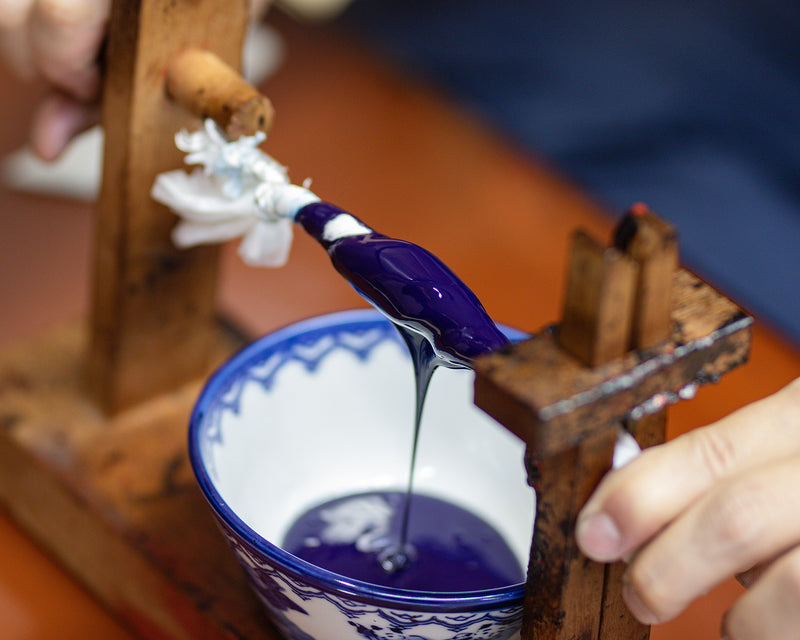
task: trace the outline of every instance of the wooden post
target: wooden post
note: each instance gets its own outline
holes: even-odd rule
[[[239,68],[247,17],[246,0],[127,0],[113,3],[106,57],[106,77],[103,99],[103,123],[106,136],[102,187],[98,208],[91,320],[91,342],[88,361],[91,385],[104,408],[113,412],[172,389],[207,372],[213,350],[218,248],[210,246],[178,251],[169,237],[176,217],[149,196],[157,173],[182,167],[182,155],[174,146],[174,135],[183,128],[196,128],[196,116],[168,96],[164,82],[169,68],[178,55],[198,46],[209,49],[231,68]],[[173,86],[190,88],[178,96],[186,102],[198,102],[191,89],[219,86],[220,67],[203,58],[206,67],[212,67],[211,82],[196,79],[198,64],[188,64],[188,72],[175,71],[179,80]],[[248,130],[249,120],[268,127],[272,108],[250,96],[232,107],[245,113],[243,127],[241,118],[234,118],[233,132]],[[221,91],[229,97],[236,91],[226,84]],[[217,101],[221,110],[231,110],[230,102]]]
[[[537,514],[529,564],[522,640],[621,640],[646,640],[650,628],[637,622],[627,610],[621,596],[622,562],[603,567],[580,554],[573,536],[577,514],[611,465],[617,430],[624,425],[644,447],[664,442],[667,406],[696,385],[712,380],[745,361],[749,352],[751,317],[687,271],[677,269],[678,254],[675,230],[639,204],[625,216],[614,234],[614,247],[605,248],[581,232],[575,236],[569,267],[563,321],[506,352],[487,355],[476,363],[475,402],[527,443],[526,464],[530,483],[537,491]]]

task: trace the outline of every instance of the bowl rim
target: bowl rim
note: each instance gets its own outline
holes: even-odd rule
[[[282,549],[262,536],[239,517],[218,492],[204,462],[200,440],[204,418],[208,414],[210,404],[226,386],[231,376],[250,365],[253,360],[289,341],[295,341],[309,334],[351,328],[391,328],[391,322],[375,309],[354,309],[323,314],[288,324],[253,341],[237,352],[213,372],[203,387],[194,405],[189,422],[188,440],[190,462],[196,479],[206,500],[221,523],[240,539],[245,541],[256,551],[275,563],[284,571],[328,591],[334,591],[359,601],[429,612],[445,612],[507,608],[521,605],[525,590],[525,582],[498,588],[478,591],[446,592],[419,591],[386,587],[350,578],[316,566]],[[526,335],[516,330],[499,326],[513,341]]]

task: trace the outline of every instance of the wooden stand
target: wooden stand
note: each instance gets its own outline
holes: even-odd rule
[[[563,321],[504,353],[494,353],[478,361],[475,391],[476,403],[526,442],[526,466],[530,483],[537,491],[537,513],[529,566],[522,640],[566,640],[570,639],[633,640],[649,638],[649,627],[640,624],[628,613],[621,596],[623,563],[606,566],[589,561],[578,550],[573,536],[577,514],[611,465],[617,430],[624,426],[644,448],[665,441],[666,406],[684,397],[692,396],[697,385],[713,380],[748,359],[751,318],[690,273],[679,269],[675,231],[639,204],[618,225],[613,247],[606,248],[579,231],[575,236],[569,266]]]
[[[134,630],[146,638],[278,640],[219,533],[189,469],[185,439],[189,412],[207,372],[242,341],[218,324],[214,312],[217,250],[176,251],[168,238],[175,217],[148,197],[155,174],[182,166],[172,141],[177,130],[196,124],[189,113],[214,116],[230,135],[270,126],[271,107],[245,87],[228,84],[240,54],[246,19],[245,0],[136,0],[114,3],[109,39],[104,114],[106,150],[95,259],[94,298],[90,326],[70,325],[0,356],[0,499],[17,521]],[[540,496],[532,553],[524,632],[525,638],[637,638],[647,634],[627,616],[618,595],[618,568],[593,565],[577,554],[572,536],[575,514],[609,465],[617,425],[624,421],[644,445],[663,440],[663,412],[640,417],[630,411],[681,391],[689,383],[714,378],[746,358],[749,318],[685,271],[675,271],[674,239],[649,215],[638,216],[645,225],[619,231],[616,250],[601,249],[587,237],[577,239],[562,330],[550,329],[511,351],[481,361],[476,400],[529,444],[526,465]],[[658,307],[674,277],[670,319]]]

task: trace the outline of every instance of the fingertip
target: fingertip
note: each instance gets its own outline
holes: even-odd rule
[[[599,562],[612,562],[620,559],[622,555],[622,538],[619,528],[613,519],[607,514],[603,512],[581,513],[576,526],[576,541],[580,549],[587,557]]]
[[[627,607],[637,620],[646,625],[653,625],[662,621],[643,601],[629,582],[625,581],[622,589],[623,599]]]
[[[47,162],[52,162],[60,156],[74,137],[96,122],[99,115],[97,107],[78,102],[68,96],[61,94],[53,94],[44,101],[35,114],[31,128],[30,141],[33,152],[41,159]]]
[[[30,142],[32,150],[37,157],[46,162],[53,162],[67,145],[62,132],[63,128],[58,126],[58,116],[50,101],[46,100],[39,108],[34,116],[30,133]]]

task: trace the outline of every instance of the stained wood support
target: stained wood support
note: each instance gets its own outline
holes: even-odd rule
[[[680,398],[691,396],[696,385],[718,380],[721,375],[746,361],[749,352],[751,319],[732,303],[686,270],[678,269],[678,247],[675,229],[638,204],[621,221],[608,248],[579,231],[575,236],[568,268],[563,321],[508,350],[488,355],[476,363],[475,402],[527,443],[525,462],[530,483],[537,491],[537,513],[529,566],[522,640],[621,639],[646,640],[650,628],[637,622],[626,609],[621,594],[623,563],[602,566],[581,555],[573,537],[577,514],[611,465],[617,430],[626,427],[644,448],[665,441],[666,407]]]
[[[214,347],[216,287],[219,249],[208,246],[179,251],[169,237],[176,218],[169,210],[149,197],[157,173],[182,167],[183,156],[174,146],[174,135],[183,128],[196,128],[198,118],[167,95],[165,77],[176,55],[193,48],[205,48],[234,70],[239,68],[247,18],[247,0],[127,0],[113,3],[109,27],[103,105],[105,140],[103,178],[97,216],[89,356],[90,383],[101,404],[111,413],[175,388],[205,373]]]
[[[174,146],[174,135],[183,128],[196,128],[204,116],[215,117],[230,136],[270,127],[272,105],[236,75],[247,21],[247,0],[120,0],[113,3],[106,54],[103,117],[105,136],[103,179],[97,218],[90,325],[65,326],[0,355],[0,502],[18,523],[136,632],[145,638],[229,640],[277,640],[278,636],[218,530],[192,474],[186,449],[186,426],[203,378],[244,342],[219,323],[215,309],[218,248],[176,249],[169,238],[176,216],[149,196],[156,174],[183,166],[183,155]]]

